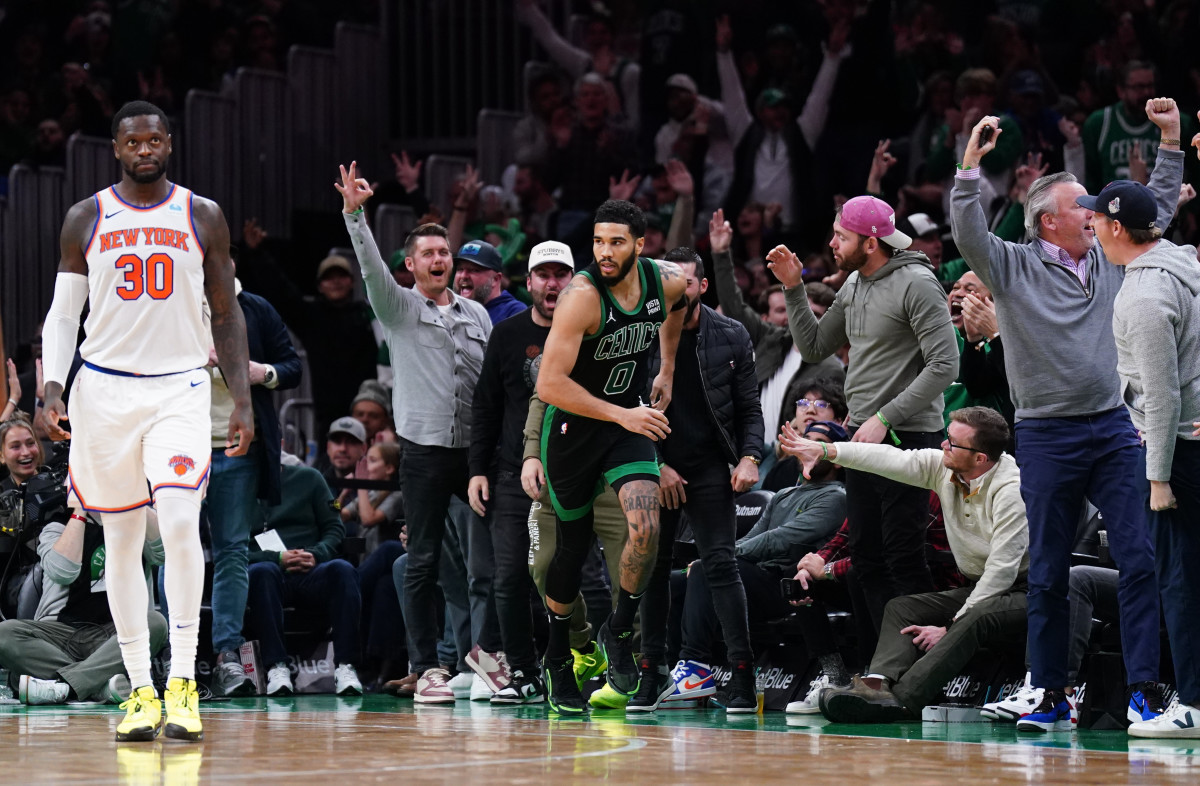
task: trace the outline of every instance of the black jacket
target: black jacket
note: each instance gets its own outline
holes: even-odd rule
[[[712,419],[722,436],[721,448],[730,464],[737,464],[744,455],[761,460],[764,442],[763,425],[753,348],[748,332],[740,323],[702,304],[696,346],[705,395]],[[657,375],[660,364],[660,354],[655,350],[651,356],[650,379]],[[685,360],[677,357],[676,365]]]
[[[287,329],[276,310],[263,298],[243,290],[237,297],[245,319],[250,361],[272,365],[278,374],[277,390],[291,389],[299,386],[301,375],[301,364],[289,337]],[[279,421],[271,396],[271,390],[261,385],[255,385],[250,387],[258,441],[262,447],[260,451],[258,496],[272,505],[280,504],[280,472],[281,438]]]

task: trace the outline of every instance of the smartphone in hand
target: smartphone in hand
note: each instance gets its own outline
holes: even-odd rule
[[[800,601],[809,599],[809,591],[803,587],[800,581],[793,579],[781,579],[780,583],[782,595],[785,601]]]

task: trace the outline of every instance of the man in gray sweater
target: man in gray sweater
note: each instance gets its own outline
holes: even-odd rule
[[[453,263],[445,229],[437,224],[423,224],[412,231],[405,242],[405,265],[414,273],[415,285],[411,290],[397,285],[380,254],[363,214],[363,205],[373,192],[354,166],[341,168],[341,182],[335,185],[343,199],[343,217],[359,262],[369,301],[383,327],[394,368],[404,370],[395,376],[392,413],[403,450],[400,472],[408,537],[408,566],[405,583],[404,616],[408,629],[409,658],[414,672],[420,674],[414,699],[418,703],[454,703],[447,670],[440,668],[435,645],[439,637],[437,580],[447,511],[452,496],[468,500],[468,451],[473,397],[492,323],[484,306],[450,291]]]
[[[1154,580],[1154,550],[1148,532],[1143,497],[1145,459],[1138,435],[1122,402],[1112,330],[1112,308],[1123,278],[1121,269],[1108,263],[1094,241],[1093,212],[1075,201],[1087,191],[1064,172],[1039,178],[1029,189],[1024,221],[1031,240],[1023,244],[1002,241],[989,233],[979,197],[980,161],[994,146],[1000,122],[991,116],[982,119],[972,133],[951,194],[951,224],[957,247],[968,264],[994,296],[1000,329],[1005,338],[1011,396],[1016,409],[1016,454],[1031,533],[1028,608],[1032,687],[1045,688],[1042,704],[1032,713],[1043,726],[1074,716],[1074,697],[1066,697],[1069,625],[1068,586],[1071,548],[1085,495],[1102,512],[1120,572],[1121,635],[1127,678],[1132,685],[1157,680],[1159,657],[1159,602]],[[1151,99],[1146,114],[1163,132],[1150,186],[1157,204],[1156,227],[1165,228],[1173,216],[1182,180],[1183,154],[1179,149],[1180,115],[1173,99]],[[980,131],[991,127],[991,138],[981,144]]]
[[[783,245],[768,253],[769,266],[785,287],[791,336],[806,360],[815,361],[828,357],[849,341],[850,361],[845,384],[853,442],[879,443],[887,440],[904,449],[935,448],[941,442],[943,426],[943,393],[958,375],[958,348],[944,293],[926,256],[905,250],[912,240],[895,228],[893,208],[875,197],[863,196],[849,200],[835,218],[831,245],[839,268],[851,273],[819,323],[807,302],[800,260]],[[879,631],[886,603],[895,597],[934,591],[924,552],[929,493],[864,471],[847,470],[846,485],[851,555],[864,591],[875,632]]]
[[[1125,269],[1125,277],[1114,303],[1113,328],[1123,400],[1145,442],[1151,530],[1155,540],[1157,577],[1175,668],[1179,701],[1161,715],[1131,704],[1131,736],[1200,738],[1200,585],[1193,568],[1200,560],[1200,533],[1195,524],[1200,511],[1200,443],[1192,431],[1192,422],[1200,412],[1200,271],[1194,246],[1178,247],[1163,239],[1154,222],[1157,212],[1154,195],[1145,185],[1130,181],[1116,181],[1106,186],[1096,197],[1079,196],[1077,203],[1096,212],[1092,226],[1109,262]]]

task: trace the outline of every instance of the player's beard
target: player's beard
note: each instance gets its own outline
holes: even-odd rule
[[[165,164],[158,162],[151,162],[156,164],[156,168],[149,170],[139,170],[135,167],[133,168],[125,167],[124,172],[135,182],[141,184],[148,184],[153,183],[162,178],[165,172]]]
[[[620,263],[616,274],[612,278],[601,273],[601,279],[607,286],[613,286],[621,282],[630,271],[637,259],[637,253],[636,249],[632,249],[627,259]]]

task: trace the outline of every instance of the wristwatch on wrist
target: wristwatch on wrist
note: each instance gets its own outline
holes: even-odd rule
[[[761,459],[755,457],[753,456],[747,455],[742,457],[745,459],[748,459],[754,463],[758,467],[761,463]]]
[[[265,371],[263,385],[266,387],[270,388],[274,387],[278,380],[278,374],[274,367],[267,365]]]
[[[832,563],[826,563],[824,567],[824,578],[828,579],[832,579]]]

